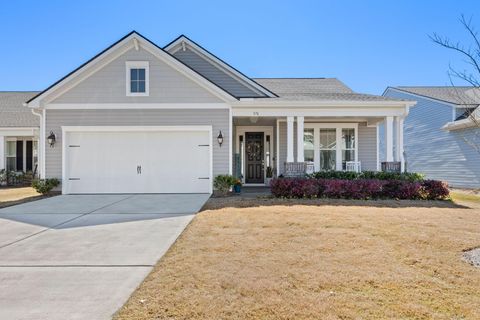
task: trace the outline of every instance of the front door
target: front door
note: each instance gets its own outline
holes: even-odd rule
[[[245,149],[246,153],[246,174],[245,183],[264,183],[264,132],[255,132],[253,133],[245,133],[246,147]]]

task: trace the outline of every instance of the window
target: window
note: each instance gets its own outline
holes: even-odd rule
[[[320,129],[320,170],[336,170],[336,129],[332,129],[328,128],[329,129]]]
[[[343,128],[342,131],[342,169],[346,171],[346,162],[349,161],[355,161],[355,130],[352,128]]]
[[[313,162],[314,171],[342,170],[346,170],[346,162],[351,161],[358,161],[357,157],[358,149],[358,124],[354,123],[305,123],[304,134],[304,156],[305,162]]]
[[[149,96],[149,63],[144,61],[126,61],[126,78],[127,96]]]
[[[6,141],[6,170],[9,171],[15,171],[17,170],[16,163],[17,162],[16,155],[16,150],[17,142],[15,141]]]
[[[313,162],[314,160],[314,129],[308,128],[310,129],[304,129],[304,161],[307,162]]]

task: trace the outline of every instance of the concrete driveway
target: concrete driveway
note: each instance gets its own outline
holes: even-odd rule
[[[165,195],[64,195],[6,208],[0,210],[0,319],[109,319],[122,305],[184,229],[208,198],[205,194]]]

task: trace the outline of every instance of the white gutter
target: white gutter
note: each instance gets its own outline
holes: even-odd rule
[[[36,114],[35,109],[31,109],[32,113],[33,114],[39,117],[40,123],[39,137],[38,148],[38,171],[40,178],[44,178],[44,147],[44,136],[45,138],[44,129],[45,131],[44,124],[43,113],[37,113]],[[24,107],[28,104],[24,103]]]

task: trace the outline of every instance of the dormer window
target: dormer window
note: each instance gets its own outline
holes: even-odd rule
[[[149,96],[149,65],[148,61],[126,61],[126,96]]]

